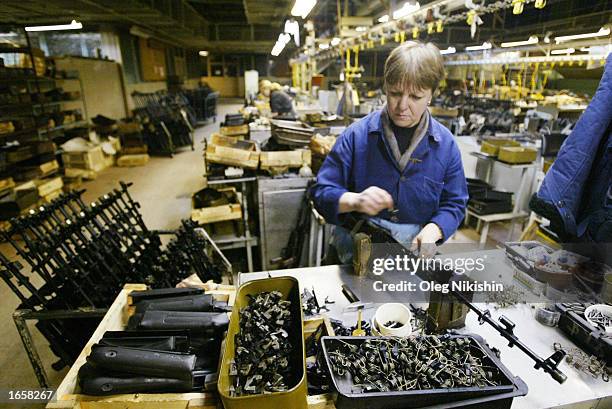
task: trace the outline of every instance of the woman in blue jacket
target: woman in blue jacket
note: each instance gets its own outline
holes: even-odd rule
[[[339,138],[321,168],[311,193],[318,210],[329,223],[341,225],[343,214],[356,211],[370,216],[373,222],[386,229],[401,243],[422,249],[427,244],[438,244],[448,239],[457,229],[463,218],[468,197],[466,183],[459,150],[449,130],[431,117],[427,107],[444,74],[443,60],[437,47],[430,43],[407,42],[394,49],[386,60],[384,74],[384,90],[387,96],[387,105],[381,110],[372,113],[347,128]],[[346,229],[336,228],[332,240],[341,262],[350,262],[352,241]]]

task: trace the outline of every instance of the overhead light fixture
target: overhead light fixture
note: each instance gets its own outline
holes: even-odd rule
[[[296,0],[296,1],[291,11],[291,15],[300,17],[305,19],[314,7],[317,1],[315,0]]]
[[[550,33],[547,33],[544,38],[543,40],[545,42],[543,43],[550,44],[551,40],[550,37]]]
[[[276,42],[271,52],[271,55],[276,57],[277,56],[282,52],[286,44],[286,43],[279,40],[279,41]]]
[[[367,31],[367,27],[363,26],[359,26],[354,29],[358,32],[363,32]]]
[[[203,57],[207,57],[209,54],[209,52],[204,50],[200,51],[199,50],[199,55]]]
[[[280,33],[278,38],[277,43],[287,44],[291,39],[291,35],[287,33]]]
[[[572,54],[576,51],[575,50],[574,48],[566,48],[568,49],[564,49],[552,50],[551,53],[553,55],[557,55]]]
[[[319,46],[320,49],[324,50],[329,49],[329,43],[320,43]]]
[[[401,8],[393,12],[393,19],[399,19],[407,16],[419,10],[420,6],[419,2],[409,3],[411,2],[406,2]]]
[[[530,36],[528,40],[521,41],[507,42],[501,43],[501,47],[504,48],[514,47],[527,45],[538,44],[539,40],[537,36]]]
[[[557,44],[564,42],[570,41],[571,40],[591,38],[610,35],[611,31],[609,27],[602,27],[598,32],[573,35],[561,36],[553,38]]]
[[[334,37],[331,41],[331,45],[333,46],[337,46],[339,43],[340,45],[341,39],[337,37]]]
[[[456,48],[454,47],[448,47],[448,48],[444,50],[440,50],[440,53],[443,55],[453,54],[456,53]]]
[[[485,42],[481,45],[477,46],[469,46],[464,49],[467,51],[475,51],[491,49],[492,48],[492,44],[489,42]]]
[[[286,20],[284,27],[284,32],[293,35],[295,42],[296,46],[300,47],[300,34],[299,23],[292,19],[290,20]]]
[[[380,17],[379,17],[377,21],[380,23],[385,23],[389,21],[389,15],[387,14],[385,15],[384,15]]]
[[[82,29],[82,23],[75,21],[77,20],[72,20],[71,24],[56,25],[38,26],[25,26],[25,30],[29,32],[51,31],[68,30],[73,30]]]

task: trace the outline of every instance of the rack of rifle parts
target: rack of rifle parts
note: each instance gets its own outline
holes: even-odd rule
[[[127,330],[106,332],[92,347],[86,362],[79,369],[78,376],[81,393],[89,395],[109,395],[143,393],[201,392],[214,389],[222,338],[229,322],[227,312],[231,309],[225,301],[215,300],[211,294],[204,294],[204,290],[196,288],[166,288],[153,290],[131,292],[132,308],[135,312],[130,318]]]
[[[13,230],[3,233],[4,237],[17,253],[19,261],[12,261],[0,253],[0,275],[22,303],[19,308],[37,312],[58,311],[72,311],[84,308],[106,308],[111,304],[118,290],[127,282],[143,282],[153,287],[172,287],[195,271],[203,281],[213,280],[220,283],[221,271],[206,256],[204,238],[197,233],[193,223],[185,220],[166,250],[162,249],[159,234],[147,228],[139,211],[139,204],[133,200],[128,191],[129,184],[121,183],[121,187],[99,198],[88,207],[81,198],[83,191],[72,191],[12,222]],[[74,319],[55,319],[39,320],[36,325],[50,343],[53,350],[65,364],[72,363],[99,322],[99,318],[90,322]]]
[[[163,91],[152,93],[145,93],[133,92],[132,98],[136,106],[133,113],[143,125],[143,132],[150,154],[168,155],[172,156],[178,147],[189,146],[194,150],[193,129],[197,122],[196,116],[185,97],[181,94],[169,94]]]

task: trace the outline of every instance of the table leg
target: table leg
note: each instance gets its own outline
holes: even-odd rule
[[[482,245],[486,244],[489,228],[490,223],[488,222],[484,222],[483,225],[481,234],[480,239],[480,244]]]

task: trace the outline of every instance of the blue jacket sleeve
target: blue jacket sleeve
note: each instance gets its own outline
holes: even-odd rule
[[[317,211],[325,218],[326,222],[337,225],[341,224],[338,213],[339,199],[344,193],[349,191],[349,181],[353,159],[353,139],[352,130],[349,128],[339,136],[331,151],[326,158],[317,175],[316,183],[311,189],[311,194]]]
[[[457,145],[453,143],[451,154],[451,159],[445,173],[444,182],[444,187],[441,194],[439,208],[430,221],[439,226],[443,234],[442,241],[446,241],[457,230],[465,215],[465,210],[468,199],[467,183],[465,177],[460,153]]]

